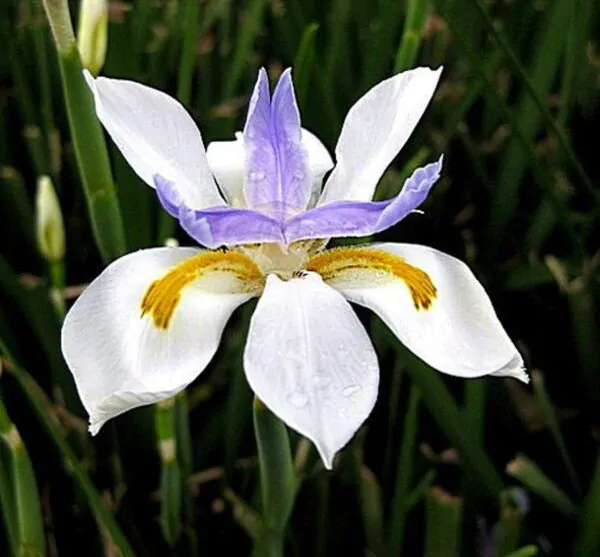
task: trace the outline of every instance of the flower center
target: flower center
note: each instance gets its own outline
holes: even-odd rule
[[[239,246],[238,249],[253,260],[265,276],[269,274],[275,274],[284,280],[290,280],[299,272],[306,269],[306,265],[310,257],[323,248],[326,243],[324,240],[306,240],[291,243],[290,245],[283,245],[275,243],[269,243]]]

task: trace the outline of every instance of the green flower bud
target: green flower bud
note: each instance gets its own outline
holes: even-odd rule
[[[106,59],[108,24],[108,5],[107,0],[81,0],[77,37],[78,46],[83,66],[91,72],[94,76],[98,75]]]
[[[49,262],[55,262],[60,261],[64,258],[65,250],[65,237],[63,220],[59,202],[49,176],[41,176],[38,180],[37,186],[36,203],[36,231],[38,247],[43,257]]]

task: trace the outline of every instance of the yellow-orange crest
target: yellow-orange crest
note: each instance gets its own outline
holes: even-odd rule
[[[401,279],[409,289],[416,310],[428,310],[437,296],[437,289],[430,277],[425,271],[408,263],[401,257],[380,249],[367,247],[354,247],[350,246],[326,250],[310,258],[307,265],[307,270],[316,272],[327,282],[335,284],[336,280],[345,281],[349,279],[354,282],[365,281],[365,285],[370,283],[373,279],[379,277],[387,280],[391,278]]]
[[[147,315],[151,317],[156,328],[167,330],[177,307],[181,299],[182,292],[186,287],[194,285],[208,292],[220,293],[258,293],[264,285],[264,276],[252,259],[236,251],[211,251],[198,254],[183,261],[172,268],[162,277],[151,283],[141,302],[141,319]]]

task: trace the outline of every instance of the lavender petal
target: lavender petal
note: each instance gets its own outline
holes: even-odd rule
[[[301,119],[295,96],[291,74],[291,70],[287,69],[280,77],[273,94],[271,106],[271,112],[274,131],[275,146],[278,156],[279,169],[283,198],[288,206],[294,210],[305,210],[312,190],[312,181],[307,151],[302,142]]]
[[[250,103],[246,124],[243,132],[245,149],[244,192],[249,207],[269,214],[281,222],[288,216],[303,210],[307,205],[311,189],[311,177],[309,169],[307,152],[301,141],[300,117],[294,93],[290,70],[285,71],[278,82],[271,101],[266,72],[261,69]]]
[[[430,190],[439,177],[442,165],[443,156],[438,161],[417,169],[405,182],[399,195],[390,200],[381,202],[369,202],[337,201],[314,208],[288,220],[285,225],[285,238],[288,243],[297,240],[315,238],[325,238],[349,236],[364,236],[383,231],[397,223],[414,210],[425,200]]]
[[[229,246],[249,243],[268,242],[277,242],[281,243],[285,241],[280,223],[267,215],[248,209],[220,206],[199,210],[192,210],[184,204],[173,184],[159,175],[155,175],[154,180],[158,197],[164,209],[170,214],[178,219],[183,229],[199,243],[211,249],[217,248],[221,246]]]

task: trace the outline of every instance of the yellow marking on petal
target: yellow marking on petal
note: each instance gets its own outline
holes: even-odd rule
[[[416,310],[429,310],[437,295],[437,289],[430,277],[425,271],[408,263],[401,257],[377,248],[353,247],[341,247],[323,251],[310,258],[307,265],[307,270],[316,272],[327,282],[334,283],[336,279],[348,279],[372,281],[374,277],[388,279],[394,277],[403,280],[410,292]]]
[[[256,264],[248,257],[236,251],[208,251],[189,258],[174,266],[162,277],[154,281],[147,290],[141,302],[141,319],[148,314],[152,317],[154,325],[159,329],[167,330],[181,298],[182,291],[193,283],[207,291],[218,293],[258,293],[264,285],[264,276]]]

